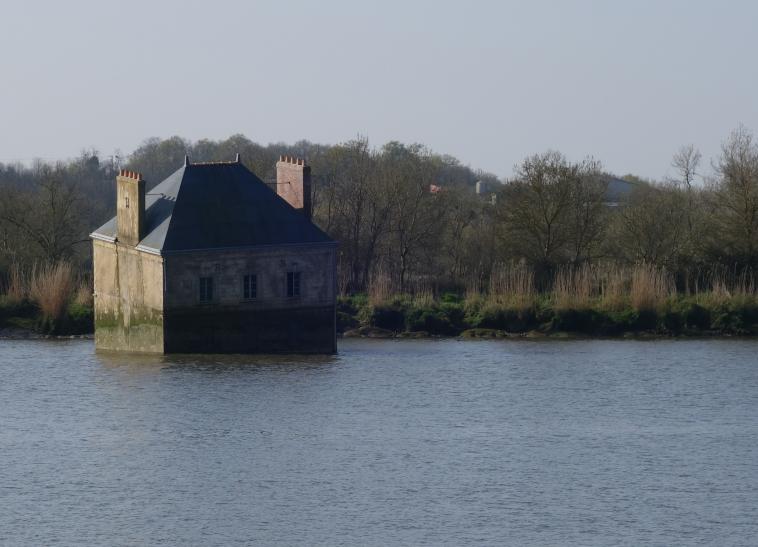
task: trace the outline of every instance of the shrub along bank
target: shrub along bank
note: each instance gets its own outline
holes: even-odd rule
[[[640,333],[672,336],[685,335],[758,335],[758,300],[752,296],[727,296],[702,293],[695,296],[670,296],[654,307],[636,307],[630,302],[616,302],[611,308],[600,299],[571,307],[559,304],[551,295],[537,296],[530,303],[514,302],[483,296],[465,299],[457,295],[447,294],[438,299],[417,299],[407,296],[397,296],[381,302],[372,302],[364,295],[340,298],[338,304],[338,330],[347,336],[364,335],[374,336],[389,335],[496,337],[529,333],[538,334],[574,333],[592,336],[621,336],[627,333]]]
[[[620,309],[608,309],[598,302],[595,306],[572,308],[557,307],[549,297],[538,297],[530,307],[480,298],[464,299],[454,295],[445,295],[439,299],[419,301],[407,296],[398,296],[381,303],[371,303],[365,295],[339,298],[337,314],[338,332],[350,336],[427,336],[502,337],[530,333],[534,335],[548,335],[560,333],[573,333],[591,336],[622,336],[628,333],[653,334],[666,336],[729,335],[758,335],[758,301],[751,297],[708,298],[703,295],[695,297],[670,297],[659,307],[652,309],[636,309],[631,304]],[[14,302],[0,295],[0,328],[16,328],[32,330],[41,334],[62,335],[93,333],[93,312],[91,307],[73,300],[58,317],[50,317],[31,301]]]
[[[45,313],[33,303],[29,301],[14,302],[0,296],[0,329],[23,329],[46,335],[74,335],[89,334],[93,332],[93,311],[91,307],[75,302],[70,303],[56,318]]]

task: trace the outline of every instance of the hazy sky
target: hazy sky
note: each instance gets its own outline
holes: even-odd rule
[[[0,161],[68,158],[91,146],[107,155],[118,149],[128,153],[147,137],[223,138],[239,132],[260,143],[304,139],[331,144],[365,134],[375,146],[390,140],[420,142],[478,168],[506,177],[525,155],[553,148],[576,160],[592,154],[611,171],[660,178],[670,172],[670,157],[683,143],[696,143],[707,161],[718,154],[720,144],[739,123],[758,131],[758,2],[750,1],[414,1],[159,1],[2,1],[0,42]]]

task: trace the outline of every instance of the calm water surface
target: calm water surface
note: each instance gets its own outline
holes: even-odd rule
[[[749,341],[575,341],[569,342],[343,341],[338,356],[326,358],[174,357],[170,358],[96,355],[91,342],[0,341],[0,545],[632,545],[758,545],[758,342]]]

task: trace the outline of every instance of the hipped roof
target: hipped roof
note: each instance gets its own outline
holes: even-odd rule
[[[161,254],[194,250],[260,246],[324,243],[333,243],[332,239],[271,189],[240,162],[191,164],[187,163],[146,194],[145,236],[136,247]],[[117,221],[114,217],[90,235],[97,239],[115,240],[117,233]]]

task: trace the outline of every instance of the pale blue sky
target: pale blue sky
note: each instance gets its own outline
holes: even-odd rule
[[[739,123],[758,131],[758,2],[746,1],[388,1],[191,1],[55,2],[4,0],[1,8],[0,161],[69,157],[92,145],[106,155],[118,148],[128,153],[147,137],[223,138],[241,132],[257,142],[308,140],[333,144],[363,133],[376,145],[391,139],[419,143],[505,177],[525,155],[553,148],[576,160],[592,154],[613,172],[661,178],[670,172],[670,157],[683,143],[696,143],[707,161],[717,155],[720,144]]]

